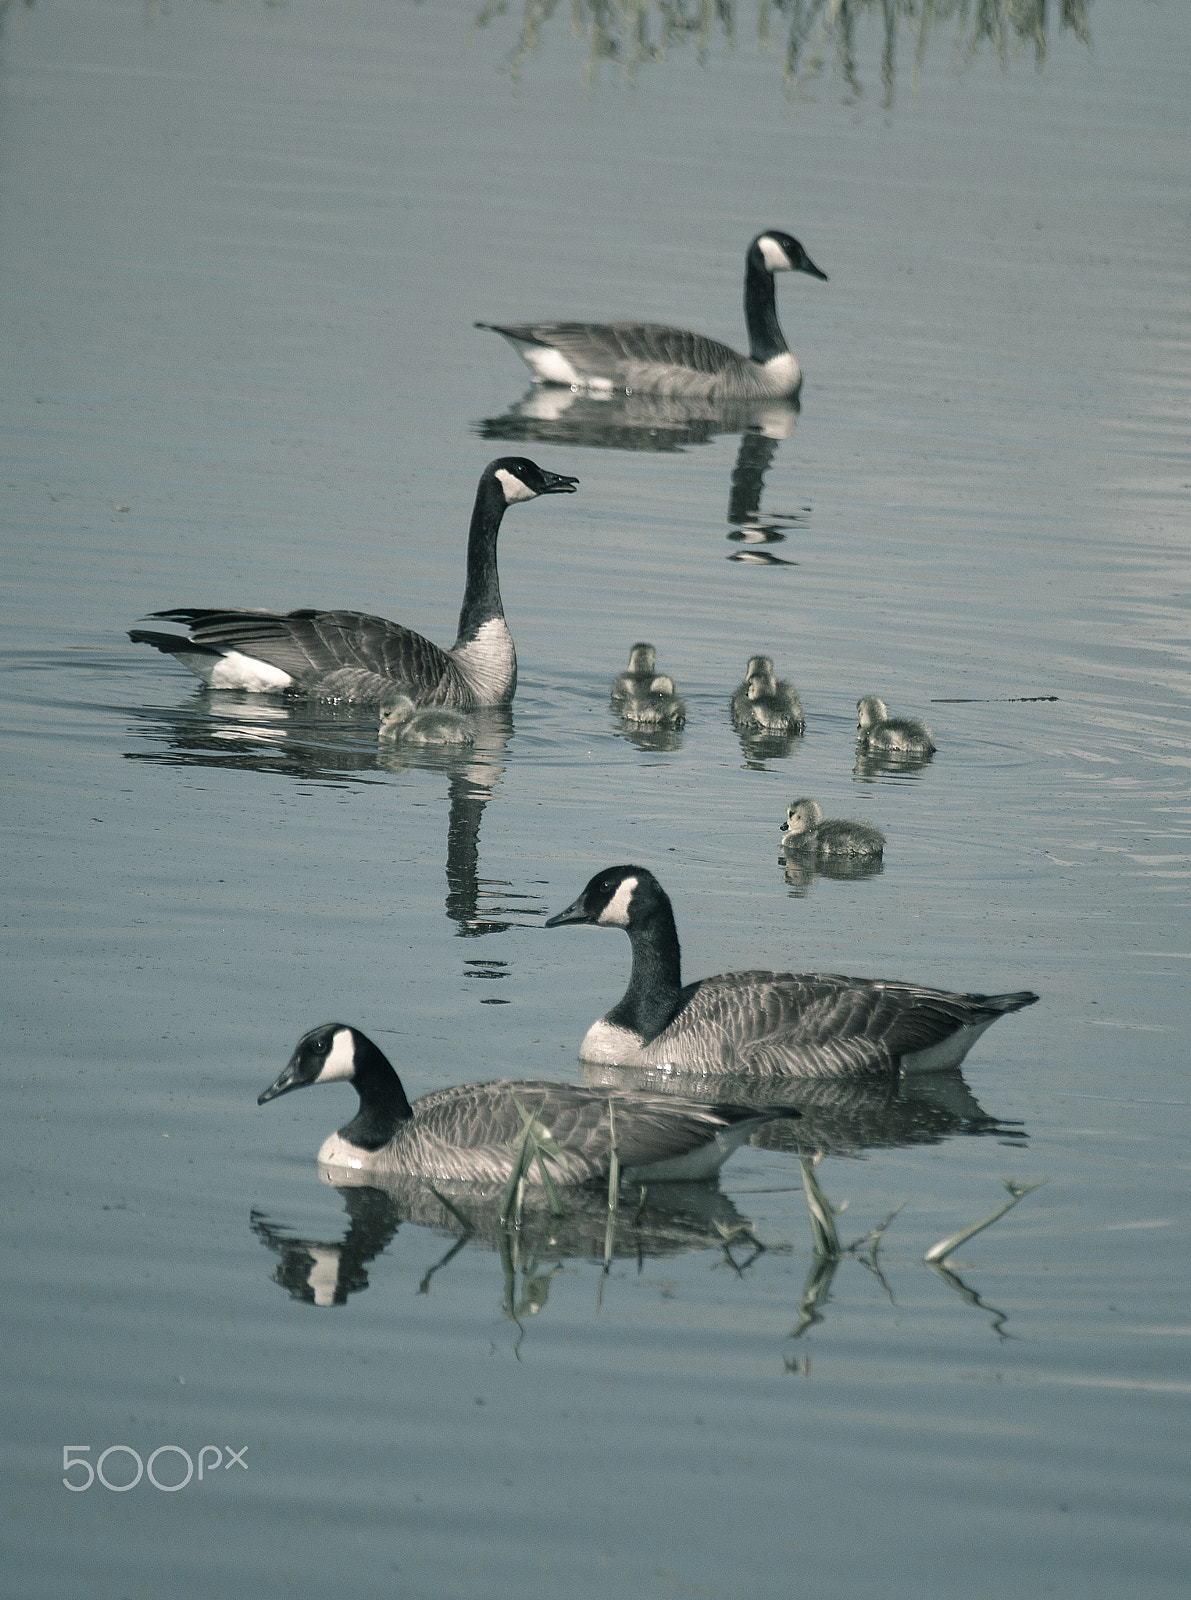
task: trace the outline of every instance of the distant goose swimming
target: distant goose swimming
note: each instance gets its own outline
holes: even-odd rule
[[[480,478],[469,532],[466,583],[456,643],[447,651],[404,626],[360,612],[304,609],[283,614],[247,609],[176,609],[153,614],[154,619],[189,625],[189,637],[137,628],[128,637],[174,655],[211,688],[282,692],[320,699],[382,704],[398,689],[420,705],[443,705],[464,710],[507,704],[514,695],[517,678],[516,651],[504,618],[497,571],[497,535],[507,506],[545,494],[573,493],[579,480],[544,470],[524,457],[504,457],[491,462]]]
[[[653,677],[646,688],[628,696],[621,702],[620,713],[622,720],[635,726],[674,729],[680,729],[685,725],[686,715],[685,703],[677,694],[674,680],[664,673]]]
[[[744,303],[750,350],[747,357],[706,336],[654,323],[617,322],[613,323],[543,322],[514,325],[475,324],[502,334],[532,370],[537,381],[595,390],[615,390],[731,401],[795,397],[803,379],[798,361],[788,348],[777,319],[773,273],[797,270],[826,281],[797,240],[775,229],[757,236],[747,248]]]
[[[646,642],[637,642],[630,650],[628,669],[612,681],[610,696],[613,707],[617,707],[630,695],[646,689],[656,673],[656,654],[654,645]]]
[[[805,714],[796,689],[788,681],[775,679],[771,662],[765,657],[750,658],[746,679],[734,692],[730,701],[733,723],[739,731],[781,735],[801,734],[805,727]]]
[[[877,695],[862,697],[857,703],[858,723],[858,741],[863,749],[878,754],[901,755],[911,757],[925,757],[934,753],[937,748],[930,731],[924,723],[916,719],[888,717],[885,703]]]
[[[614,1108],[616,1145],[623,1177],[631,1182],[708,1179],[757,1126],[779,1117],[799,1116],[788,1108],[765,1109],[689,1104],[659,1095],[627,1093],[535,1080],[467,1084],[438,1091],[409,1103],[395,1069],[378,1047],[359,1030],[341,1023],[324,1024],[303,1035],[281,1075],[259,1096],[258,1105],[308,1084],[349,1081],[359,1096],[359,1114],[325,1141],[317,1154],[320,1164],[386,1176],[409,1175],[440,1181],[504,1184],[511,1175],[516,1147],[525,1127],[519,1105],[563,1153],[561,1161],[545,1156],[552,1180],[575,1185],[608,1178],[612,1150],[609,1104]],[[526,1175],[527,1182],[542,1182],[535,1161]]]
[[[469,746],[475,743],[474,728],[465,714],[439,707],[417,708],[408,695],[399,695],[382,705],[378,736],[380,740],[423,746],[438,745]]]
[[[813,799],[803,797],[793,801],[788,809],[786,819],[780,826],[783,835],[782,848],[784,854],[796,853],[827,860],[843,857],[867,860],[876,860],[882,858],[885,835],[875,827],[859,821],[839,819],[824,820],[821,809]]]
[[[670,901],[653,875],[645,868],[626,864],[597,873],[574,903],[545,923],[547,927],[583,923],[624,928],[632,946],[632,972],[628,989],[618,1005],[589,1029],[580,1048],[581,1061],[693,1071],[824,1076],[880,1071],[937,1070],[958,1065],[977,1038],[1000,1016],[1036,1002],[1038,995],[1028,991],[998,995],[951,993],[910,984],[826,974],[798,974],[751,970],[720,975],[683,986],[680,974],[680,948]]]

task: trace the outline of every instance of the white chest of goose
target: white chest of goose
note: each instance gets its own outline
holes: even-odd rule
[[[465,590],[455,645],[445,650],[405,626],[356,611],[306,609],[283,613],[238,608],[218,609],[178,608],[153,614],[152,619],[187,625],[188,637],[137,627],[128,636],[174,656],[210,688],[282,693],[381,706],[399,691],[419,705],[441,705],[461,710],[508,704],[516,690],[517,666],[514,644],[504,617],[497,568],[497,535],[507,507],[545,494],[574,493],[578,479],[549,472],[524,457],[504,457],[490,463],[479,480],[469,533]]]
[[[571,906],[546,921],[547,928],[579,923],[620,928],[629,935],[633,967],[627,991],[618,1004],[590,1028],[580,1047],[581,1061],[686,1071],[824,1076],[900,1070],[927,1071],[957,1066],[980,1035],[1000,1017],[1034,1003],[1039,997],[1030,991],[996,995],[954,993],[902,982],[857,978],[834,974],[739,971],[682,985],[679,942],[670,901],[653,874],[641,866],[623,865],[596,874]]]

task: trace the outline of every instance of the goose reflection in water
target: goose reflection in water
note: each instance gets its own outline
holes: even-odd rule
[[[714,1183],[666,1183],[649,1186],[637,1194],[624,1193],[614,1217],[602,1190],[566,1189],[560,1216],[551,1213],[544,1194],[527,1189],[518,1226],[500,1221],[501,1195],[457,1183],[439,1188],[417,1178],[390,1178],[380,1188],[373,1173],[357,1181],[340,1169],[320,1168],[320,1178],[341,1194],[349,1221],[346,1232],[336,1240],[300,1236],[256,1210],[250,1216],[251,1229],[278,1260],[271,1278],[294,1298],[318,1306],[339,1306],[369,1286],[368,1266],[382,1255],[404,1222],[451,1242],[435,1254],[428,1239],[417,1293],[430,1293],[434,1278],[468,1246],[499,1255],[502,1271],[504,1313],[515,1321],[544,1309],[552,1277],[570,1261],[607,1265],[612,1260],[635,1262],[639,1272],[647,1261],[723,1247],[724,1241],[750,1235],[750,1224]]]
[[[136,709],[136,731],[157,749],[125,752],[126,759],[170,766],[215,767],[275,774],[330,786],[377,782],[415,770],[443,773],[447,781],[449,804],[446,850],[446,913],[463,938],[501,932],[511,926],[508,915],[523,916],[528,908],[516,902],[537,898],[517,895],[505,881],[483,879],[480,874],[480,827],[485,807],[495,791],[503,770],[501,758],[514,727],[509,707],[488,708],[469,714],[472,745],[409,745],[378,740],[377,711],[317,702],[273,700],[237,691],[200,691],[177,707]]]
[[[779,565],[796,564],[762,547],[783,542],[789,531],[805,524],[810,507],[787,513],[761,512],[765,475],[774,460],[781,441],[793,435],[799,412],[798,401],[730,402],[623,393],[599,394],[557,386],[535,385],[502,415],[477,422],[473,429],[483,439],[645,452],[671,453],[712,442],[717,436],[739,434],[741,438],[728,489],[728,539],[743,547],[727,558]]]
[[[798,1121],[768,1123],[755,1130],[748,1141],[757,1147],[790,1151],[797,1154],[858,1155],[870,1149],[939,1144],[956,1136],[990,1136],[1015,1147],[1027,1139],[1022,1124],[988,1115],[977,1102],[958,1067],[932,1073],[835,1078],[764,1077],[718,1073],[704,1078],[692,1073],[674,1074],[657,1067],[626,1067],[584,1062],[579,1065],[583,1082],[594,1087],[628,1089],[674,1095],[685,1100],[727,1101],[744,1106],[795,1106],[802,1114]]]

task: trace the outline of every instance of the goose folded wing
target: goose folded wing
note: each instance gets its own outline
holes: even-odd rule
[[[607,324],[556,322],[531,325],[517,332],[535,341],[558,349],[578,371],[609,372],[626,363],[645,362],[713,375],[740,363],[740,356],[728,346],[696,333],[659,324],[622,322]]]
[[[359,669],[391,684],[436,682],[448,672],[451,662],[446,652],[414,631],[380,617],[346,610],[323,611],[310,609],[281,613],[243,609],[215,610],[178,609],[154,614],[154,618],[186,624],[195,643],[221,650],[234,650],[266,662],[290,674],[298,685],[317,681],[340,669]]]
[[[714,1038],[723,1053],[730,1049],[740,1070],[815,1075],[895,1070],[902,1056],[931,1047],[988,1014],[970,999],[909,984],[869,981],[836,974],[795,974],[754,971],[703,980],[679,1014],[686,1028],[697,1028],[710,1041]]]

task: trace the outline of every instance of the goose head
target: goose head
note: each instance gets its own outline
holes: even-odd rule
[[[759,676],[764,677],[773,675],[773,659],[763,655],[755,655],[750,657],[747,665],[745,677],[747,681]]]
[[[506,506],[532,499],[544,494],[563,493],[574,493],[579,481],[576,477],[553,473],[542,468],[528,458],[511,456],[498,458],[489,464],[485,476],[490,476],[500,486]]]
[[[656,658],[655,646],[646,642],[638,642],[631,647],[628,666],[628,672],[637,675],[652,674],[655,668]]]
[[[350,1025],[332,1021],[312,1029],[300,1039],[282,1073],[257,1097],[260,1106],[295,1089],[321,1083],[350,1082],[359,1096],[359,1109],[355,1118],[339,1130],[335,1139],[324,1142],[319,1159],[332,1160],[328,1148],[338,1140],[342,1154],[342,1140],[358,1152],[377,1152],[413,1114],[401,1082],[388,1059],[368,1037]]]
[[[770,230],[757,236],[750,246],[749,255],[757,255],[762,266],[770,273],[781,271],[801,271],[821,280],[827,281],[827,274],[823,272],[812,262],[799,241],[788,234],[777,230]]]
[[[887,706],[878,696],[871,695],[861,698],[857,703],[858,722],[857,727],[859,732],[863,732],[887,720]]]
[[[786,821],[780,825],[780,831],[786,834],[791,840],[814,832],[822,819],[822,811],[818,804],[811,798],[801,798],[792,802],[788,809]]]
[[[273,1083],[258,1096],[258,1104],[262,1105],[295,1089],[319,1083],[356,1080],[358,1054],[364,1054],[363,1047],[379,1055],[374,1045],[354,1028],[341,1023],[328,1023],[312,1029],[300,1039],[286,1066]]]
[[[777,690],[777,683],[772,671],[756,673],[748,679],[747,695],[748,699],[754,702],[774,696]]]
[[[574,924],[584,924],[632,929],[645,923],[663,904],[669,912],[669,902],[659,883],[648,869],[633,865],[623,865],[606,869],[593,876],[575,901],[562,911],[547,919],[544,925],[549,928]]]

